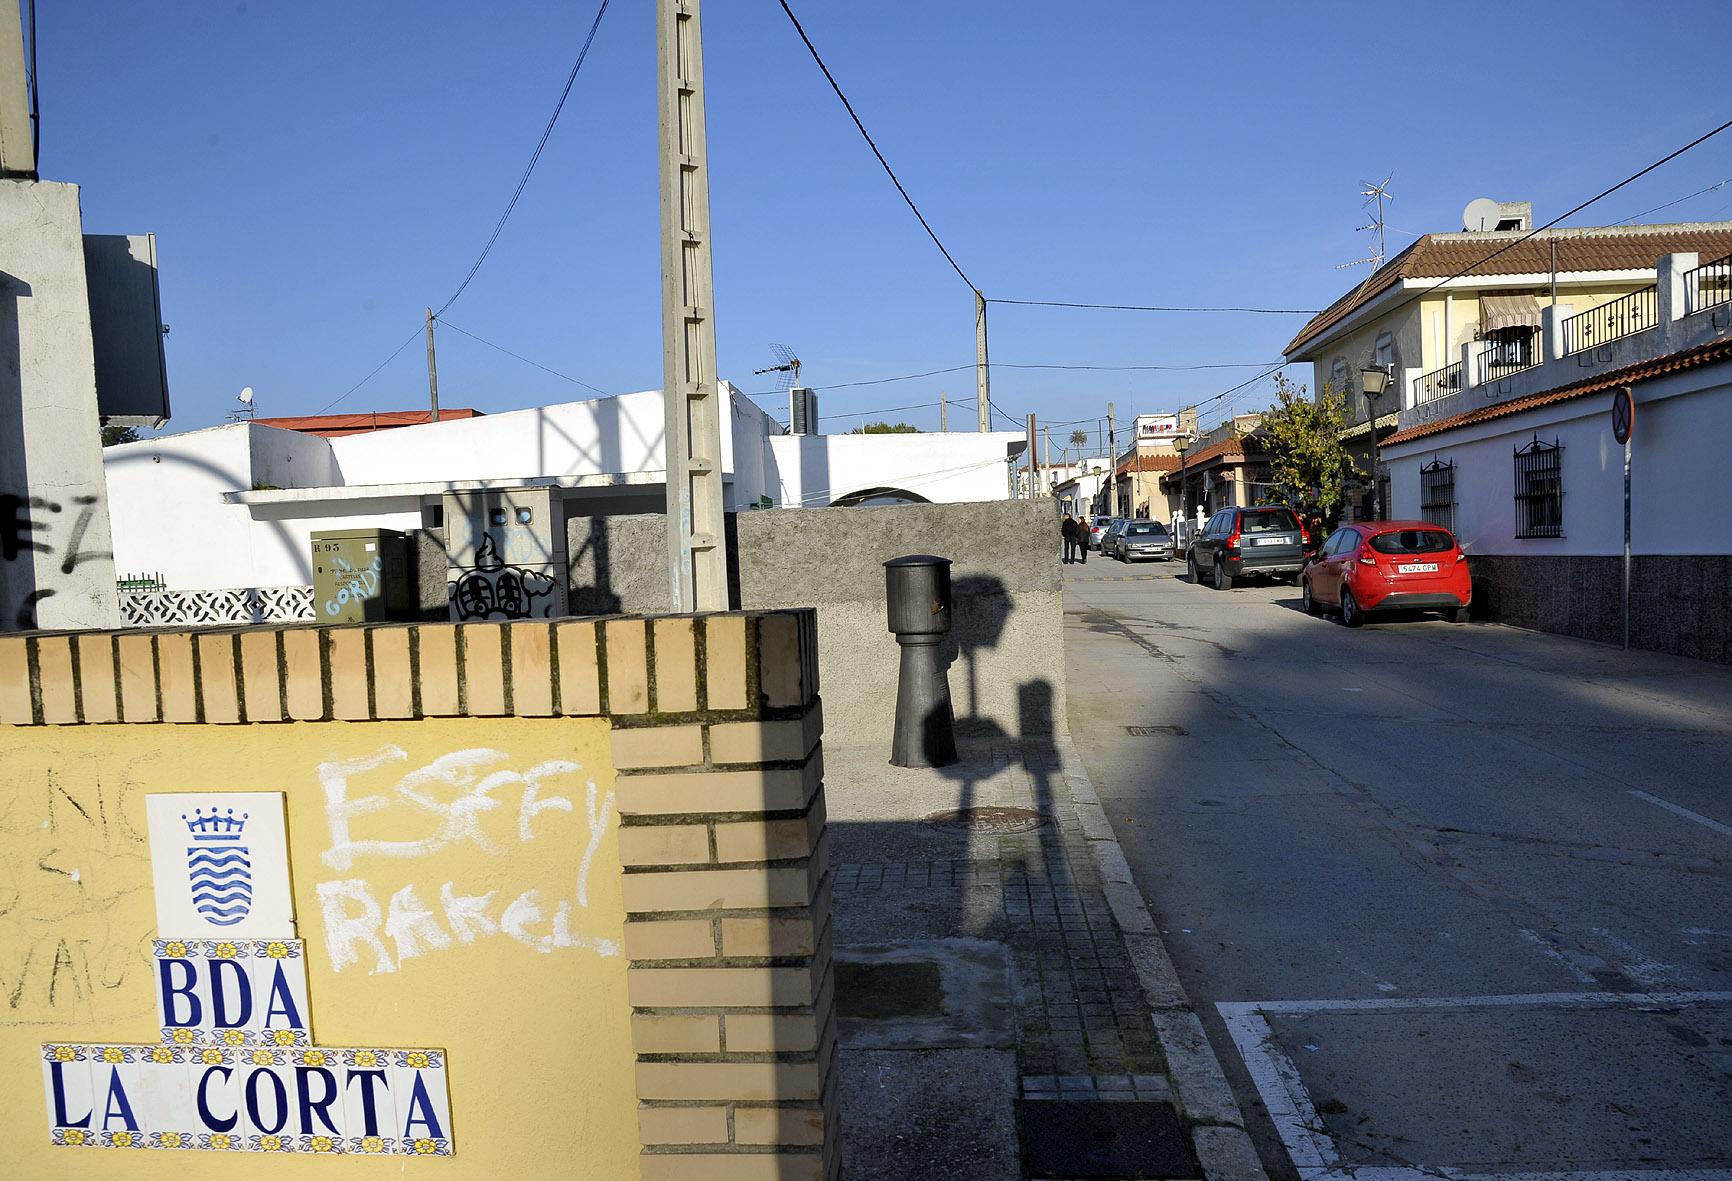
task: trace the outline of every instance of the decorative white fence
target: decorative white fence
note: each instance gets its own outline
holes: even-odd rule
[[[256,624],[286,622],[310,622],[315,620],[312,588],[307,586],[274,587],[180,591],[170,590],[120,589],[119,594],[121,615],[125,626],[142,626]]]

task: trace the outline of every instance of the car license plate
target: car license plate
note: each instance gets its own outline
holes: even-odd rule
[[[1437,572],[1439,568],[1438,563],[1412,563],[1397,566],[1398,572],[1404,574]]]
[[[1275,537],[1252,538],[1252,543],[1256,545],[1278,545],[1287,543],[1287,539]]]

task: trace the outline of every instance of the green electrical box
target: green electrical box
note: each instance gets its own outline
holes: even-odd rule
[[[322,623],[355,623],[407,618],[412,612],[416,599],[410,582],[407,537],[399,531],[377,528],[344,529],[311,533],[315,617]]]

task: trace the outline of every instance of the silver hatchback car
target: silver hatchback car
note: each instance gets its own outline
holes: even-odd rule
[[[1175,555],[1172,540],[1166,527],[1158,521],[1146,520],[1130,520],[1108,536],[1111,547],[1108,555],[1122,561],[1155,560],[1169,560]]]

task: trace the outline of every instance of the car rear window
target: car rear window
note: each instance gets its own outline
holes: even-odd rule
[[[1442,553],[1454,549],[1454,541],[1450,533],[1435,529],[1409,529],[1381,533],[1372,537],[1369,542],[1370,546],[1380,553],[1394,555]]]
[[[1136,522],[1127,527],[1126,533],[1132,535],[1155,535],[1166,536],[1167,530],[1161,525],[1154,522]]]
[[[1289,531],[1298,531],[1299,527],[1297,520],[1290,510],[1283,508],[1268,508],[1244,511],[1241,520],[1241,531],[1245,533],[1263,533]]]

